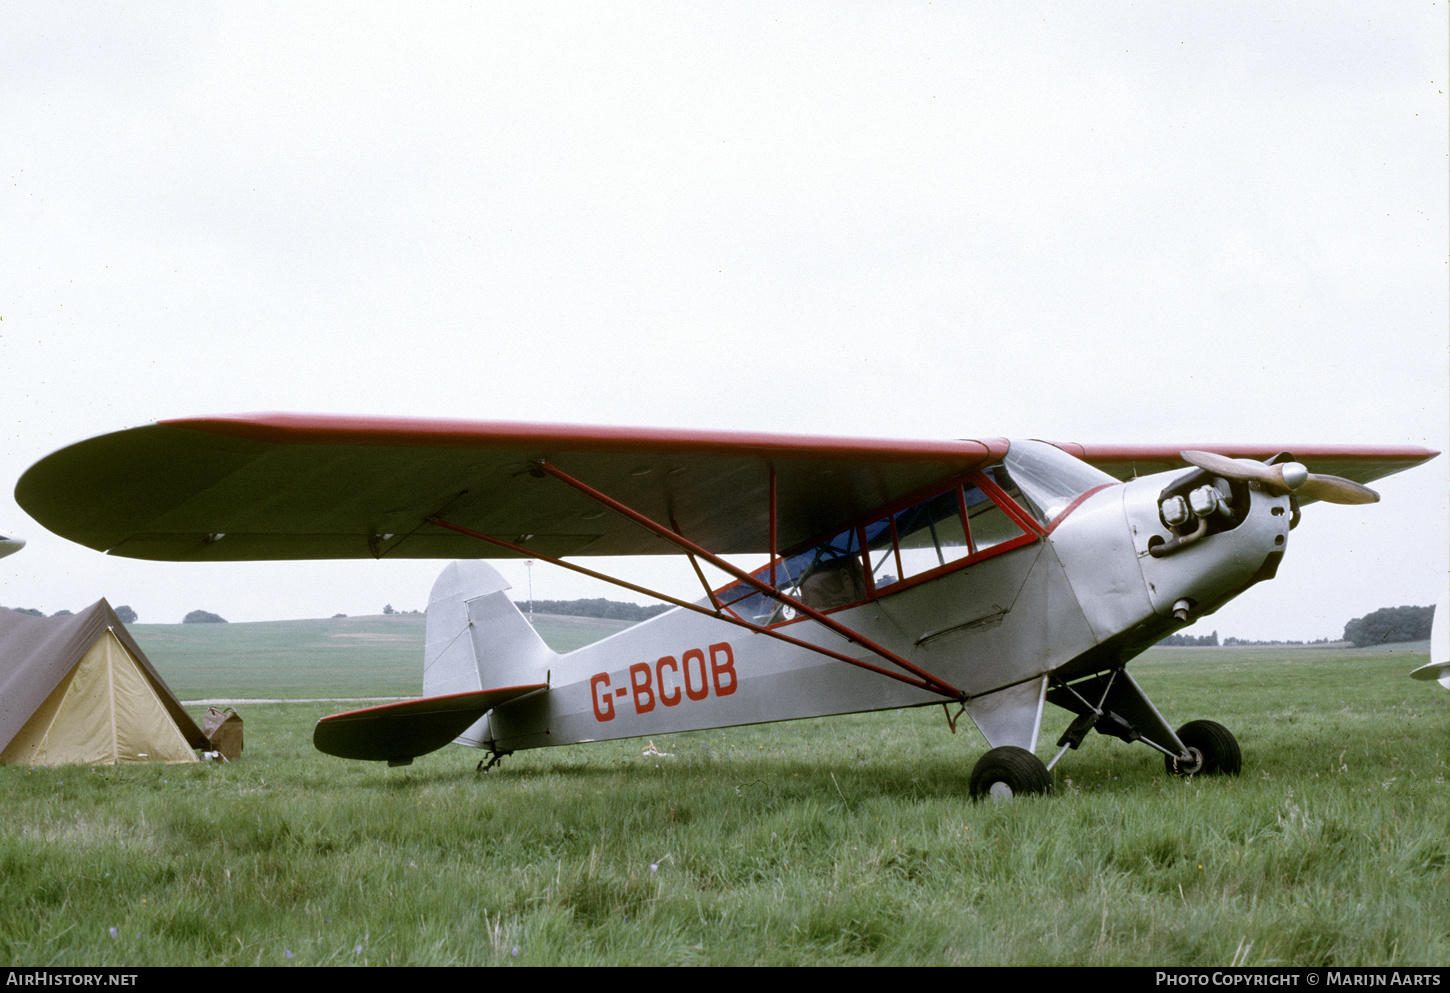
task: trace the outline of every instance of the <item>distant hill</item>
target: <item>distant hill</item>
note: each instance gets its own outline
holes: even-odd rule
[[[126,626],[175,693],[182,699],[228,698],[403,697],[421,693],[425,619],[423,614],[396,613],[339,618],[217,624],[135,624]],[[569,652],[632,626],[630,621],[535,613],[534,624],[541,637],[554,651]]]

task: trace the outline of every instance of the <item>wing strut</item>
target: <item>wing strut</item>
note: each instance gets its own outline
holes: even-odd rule
[[[722,609],[722,605],[707,581],[700,567],[696,558],[693,554],[686,554],[707,596],[714,609],[714,613],[718,614]],[[670,521],[671,526],[675,533],[682,535],[682,531],[672,514]]]
[[[826,656],[953,699],[964,699],[964,694],[944,681],[934,677],[918,679],[801,640],[747,621],[729,612],[720,612],[557,558],[535,550],[481,533],[443,519],[433,519],[435,525],[512,551],[524,557],[531,557],[681,607]],[[851,637],[853,641],[869,646],[865,639]]]
[[[498,538],[485,535],[441,518],[431,520],[435,525],[608,582],[797,646],[953,699],[965,699],[961,690],[791,596],[783,593],[677,533],[600,492],[544,461],[538,461],[536,467],[673,544],[692,557],[697,556],[754,588],[769,598],[787,606],[905,671],[897,672],[790,636],[748,621],[718,607],[711,609],[629,583]],[[772,491],[772,547],[774,543],[774,495]]]

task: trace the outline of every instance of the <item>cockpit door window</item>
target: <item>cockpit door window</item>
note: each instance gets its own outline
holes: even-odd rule
[[[977,473],[865,522],[859,522],[779,557],[775,564],[775,588],[819,611],[833,611],[892,593],[1009,548],[1035,540],[1037,533],[1023,524],[1032,520],[990,476]],[[795,620],[795,612],[741,581],[724,588],[715,594],[724,607],[751,622],[769,625]],[[771,569],[768,564],[752,574],[757,580],[770,583]],[[1001,480],[1018,489],[1004,473]]]

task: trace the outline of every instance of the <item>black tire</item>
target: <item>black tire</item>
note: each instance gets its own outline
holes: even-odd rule
[[[1170,775],[1200,774],[1205,775],[1239,775],[1242,767],[1240,748],[1234,736],[1223,726],[1213,721],[1200,720],[1190,722],[1177,730],[1177,735],[1186,747],[1196,751],[1202,758],[1197,768],[1187,767],[1173,757],[1165,757],[1165,768]]]
[[[1044,763],[1031,752],[1015,746],[1004,746],[990,749],[976,762],[970,778],[971,798],[978,800],[988,797],[1007,799],[1017,796],[1049,793],[1052,788],[1052,778]]]

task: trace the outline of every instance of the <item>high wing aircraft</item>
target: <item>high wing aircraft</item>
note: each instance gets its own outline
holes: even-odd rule
[[[1171,728],[1125,668],[1135,655],[1274,574],[1305,503],[1373,503],[1378,495],[1361,485],[1436,456],[1423,448],[1228,446],[1110,446],[996,439],[912,442],[764,434],[276,414],[165,421],[80,442],[40,460],[19,481],[15,497],[40,523],[61,535],[112,555],[181,561],[394,557],[461,559],[524,557],[548,561],[671,602],[678,608],[565,656],[550,651],[506,596],[502,576],[482,562],[459,561],[443,570],[428,605],[423,698],[324,718],[313,739],[328,754],[401,764],[454,740],[500,757],[517,749],[930,704],[944,704],[949,724],[968,714],[990,746],[970,775],[973,796],[1047,792],[1053,765],[1092,730],[1154,748],[1172,773],[1238,773],[1242,758],[1232,733],[1209,720]],[[565,557],[687,554],[701,579],[702,595],[693,603],[599,574]],[[1070,712],[1048,763],[1037,756],[1047,703]],[[701,560],[732,577],[724,588],[708,588]],[[723,557],[762,554],[766,563],[748,572]]]

